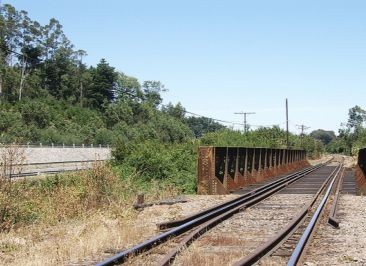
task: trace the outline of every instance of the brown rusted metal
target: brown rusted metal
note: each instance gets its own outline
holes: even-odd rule
[[[306,156],[305,151],[299,150],[269,149],[265,148],[224,147],[199,147],[198,170],[198,194],[226,194],[231,191],[236,190],[251,184],[259,182],[267,178],[275,176],[299,169],[309,165],[306,160]]]

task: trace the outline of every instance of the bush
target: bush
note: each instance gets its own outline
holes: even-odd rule
[[[131,167],[147,181],[157,180],[164,185],[171,184],[176,185],[180,191],[190,193],[194,192],[196,187],[195,181],[196,173],[196,165],[197,147],[193,143],[177,144],[164,144],[155,140],[151,140],[127,145],[129,144],[122,142],[118,143],[113,153],[116,163],[128,168]]]
[[[54,223],[66,219],[84,215],[91,209],[103,208],[112,204],[118,204],[124,200],[123,193],[129,190],[117,175],[113,172],[111,168],[105,164],[96,162],[91,170],[75,173],[52,176],[42,179],[26,180],[15,182],[8,182],[5,178],[0,178],[0,230],[8,230],[15,225],[28,224],[36,222]]]

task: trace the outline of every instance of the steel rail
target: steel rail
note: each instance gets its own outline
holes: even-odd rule
[[[292,266],[296,265],[304,253],[304,251],[309,239],[312,234],[316,224],[319,219],[324,208],[327,202],[332,189],[336,178],[333,178],[320,204],[311,219],[311,220],[305,230],[298,243],[287,264],[288,266]],[[342,167],[343,169],[343,163],[337,173],[337,175],[338,175],[341,169]]]
[[[337,208],[340,194],[340,190],[342,185],[344,174],[344,168],[338,180],[338,181],[335,194],[334,197],[332,206],[329,217],[328,218],[328,224],[329,224],[335,228],[339,228],[339,221],[336,216]]]
[[[211,212],[219,209],[223,207],[239,201],[245,199],[250,198],[253,194],[262,192],[267,191],[274,187],[278,184],[283,183],[292,178],[300,175],[302,176],[306,174],[316,170],[329,163],[333,159],[331,159],[323,163],[318,164],[314,166],[308,167],[299,171],[285,176],[281,178],[263,186],[253,190],[235,199],[226,202],[203,211],[187,217],[178,220],[157,224],[159,230],[164,230],[176,227]]]
[[[239,198],[234,201],[232,200],[225,204],[219,205],[219,207],[213,208],[200,214],[191,216],[193,218],[176,227],[149,239],[131,248],[121,252],[106,260],[97,264],[99,266],[113,265],[125,262],[129,257],[150,249],[164,242],[173,237],[177,236],[190,230],[195,227],[200,225],[218,216],[231,211],[231,214],[233,214],[249,202],[257,202],[269,195],[275,193],[276,187],[285,186],[299,179],[309,173],[318,169],[327,163],[322,163],[299,172],[288,176],[286,178],[282,178],[281,182],[276,181],[271,184],[265,186],[265,189],[257,189],[253,192],[248,193]]]
[[[289,236],[292,232],[296,230],[301,223],[309,212],[311,208],[315,203],[317,199],[320,195],[333,176],[337,174],[341,167],[340,164],[337,168],[332,171],[309,203],[292,219],[290,223],[285,226],[282,230],[273,237],[266,242],[261,246],[256,249],[250,254],[246,257],[234,263],[235,266],[252,265],[267,254],[276,247]]]
[[[197,238],[215,226],[222,221],[228,218],[237,212],[238,212],[254,205],[286,187],[291,184],[295,182],[303,176],[295,178],[292,180],[285,183],[281,184],[269,191],[264,194],[257,197],[252,200],[241,205],[232,210],[230,210],[219,216],[214,218],[199,226],[191,233],[182,240],[178,246],[174,248],[171,252],[167,254],[159,264],[163,266],[171,265],[178,253],[188,246]]]

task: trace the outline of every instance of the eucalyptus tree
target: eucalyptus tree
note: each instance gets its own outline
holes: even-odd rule
[[[117,99],[125,101],[129,101],[140,102],[143,100],[144,96],[141,85],[136,77],[129,76],[121,72],[117,74],[116,89],[116,95]]]
[[[166,92],[167,90],[163,84],[159,81],[150,80],[148,81],[144,81],[142,86],[144,94],[144,99],[146,102],[154,107],[158,107],[161,104],[162,100],[161,94],[162,92]]]

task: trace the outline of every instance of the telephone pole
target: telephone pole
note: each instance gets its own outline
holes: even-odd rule
[[[243,112],[237,112],[233,113],[236,114],[243,115],[244,119],[244,133],[248,132],[247,131],[247,115],[254,114],[256,113],[254,112],[245,112],[241,111]]]
[[[296,125],[298,129],[301,129],[301,136],[300,134],[301,138],[301,145],[303,148],[303,143],[304,131],[310,128],[311,127],[306,126],[302,124],[303,125]]]

